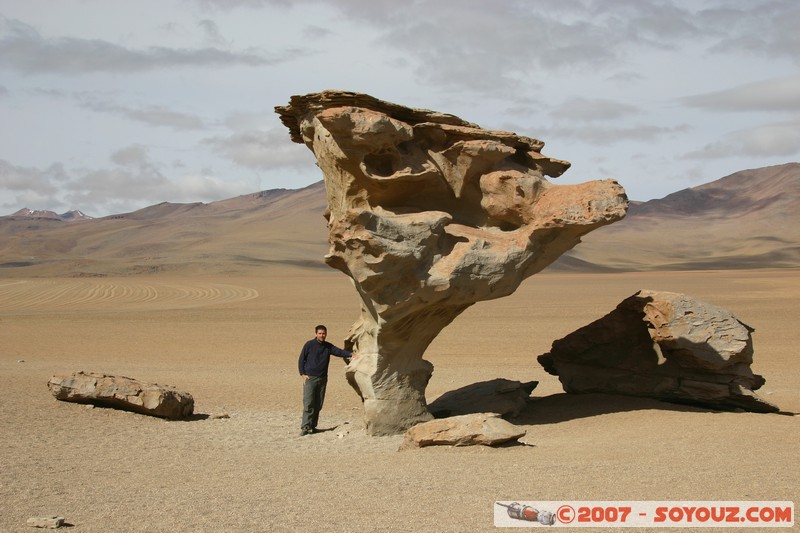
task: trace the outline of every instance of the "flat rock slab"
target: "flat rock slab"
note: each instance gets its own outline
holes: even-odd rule
[[[436,445],[464,446],[477,445],[493,446],[516,440],[526,435],[526,431],[508,422],[495,413],[476,413],[433,420],[415,425],[406,431],[404,440],[400,447],[400,450]]]
[[[57,400],[117,408],[151,416],[172,419],[184,419],[193,415],[194,403],[192,395],[186,392],[179,391],[173,387],[143,382],[132,378],[95,373],[76,372],[71,374],[52,376],[48,383],[48,387]]]
[[[59,528],[63,526],[65,522],[65,518],[57,516],[50,516],[46,517],[35,517],[27,519],[27,524],[29,527],[44,528],[54,529]]]

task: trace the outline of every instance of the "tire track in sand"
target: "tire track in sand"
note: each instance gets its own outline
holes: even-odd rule
[[[68,311],[84,311],[182,309],[245,301],[258,297],[258,291],[249,287],[203,282],[181,283],[144,280],[112,279],[33,279],[29,280],[0,280],[0,315]]]

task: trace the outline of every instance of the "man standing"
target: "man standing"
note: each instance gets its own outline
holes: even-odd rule
[[[358,355],[346,350],[341,349],[326,341],[327,329],[324,325],[317,325],[315,329],[315,338],[306,342],[301,351],[299,359],[299,372],[303,380],[303,411],[300,436],[315,433],[320,411],[323,405],[326,390],[328,369],[331,355],[344,358],[357,358]]]

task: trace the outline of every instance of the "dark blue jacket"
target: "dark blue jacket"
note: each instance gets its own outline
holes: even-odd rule
[[[323,377],[327,376],[330,357],[332,355],[345,358],[352,356],[352,352],[341,349],[326,341],[321,343],[315,338],[306,342],[301,351],[299,359],[299,371],[300,375]]]

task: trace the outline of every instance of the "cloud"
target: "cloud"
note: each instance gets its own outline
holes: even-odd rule
[[[800,117],[792,120],[776,122],[733,132],[716,142],[707,144],[702,148],[689,153],[685,156],[692,159],[716,159],[734,157],[797,157],[800,153]]]
[[[72,209],[79,209],[93,216],[100,216],[131,211],[161,202],[166,198],[174,202],[208,202],[252,192],[258,188],[257,180],[221,178],[208,169],[197,172],[185,172],[175,175],[169,175],[162,171],[158,163],[152,161],[144,147],[134,145],[115,151],[110,160],[116,165],[104,168],[66,170],[61,163],[54,163],[46,168],[22,167],[0,159],[0,191],[7,200],[2,204],[10,213],[24,207],[35,209],[49,209],[60,212]]]
[[[207,128],[204,120],[198,116],[171,110],[160,106],[150,106],[142,108],[129,107],[109,102],[99,101],[85,95],[80,97],[82,107],[97,112],[113,114],[153,126],[170,128],[174,130],[201,130]]]
[[[607,99],[570,98],[549,113],[553,118],[585,122],[614,120],[640,113],[640,110],[636,106]]]
[[[111,161],[121,166],[128,167],[141,167],[149,164],[149,162],[146,149],[139,145],[133,145],[118,150],[111,155]]]
[[[9,95],[9,91],[8,90],[5,86],[1,85],[0,86],[0,97],[7,96]]]
[[[316,25],[309,25],[304,28],[303,33],[303,37],[310,39],[316,39],[334,36],[336,33],[328,28],[326,28]]]
[[[671,127],[644,125],[623,127],[601,127],[595,126],[573,127],[559,126],[547,128],[538,128],[536,134],[548,139],[574,139],[592,145],[607,146],[623,142],[652,142],[658,139],[687,131],[689,126],[683,125]]]
[[[213,44],[225,45],[230,44],[222,35],[217,24],[212,20],[208,19],[204,19],[198,22],[198,26],[203,30],[207,41]]]
[[[57,191],[57,183],[66,180],[66,174],[61,164],[54,164],[45,169],[38,169],[34,167],[27,167],[17,166],[5,160],[0,160],[0,189],[4,189],[17,192],[24,191],[39,191],[44,194],[51,194]]]
[[[130,49],[101,39],[85,39],[68,37],[49,39],[42,37],[35,28],[22,22],[2,17],[0,21],[0,67],[12,68],[27,74],[54,73],[68,75],[76,75],[99,72],[114,73],[131,73],[179,67],[227,67],[241,65],[254,67],[275,64],[285,61],[285,57],[277,56],[270,58],[255,50],[233,52],[214,47],[198,48],[186,48],[152,47],[142,50]]]
[[[681,100],[684,104],[694,107],[715,111],[800,111],[800,77],[785,78],[768,80],[744,85],[730,89],[686,97]]]
[[[12,197],[14,201],[1,204],[10,211],[2,214],[9,214],[24,207],[35,209],[42,208],[39,206],[51,206],[53,197],[57,197],[60,185],[69,179],[61,164],[55,163],[44,169],[32,167],[17,166],[5,160],[0,159],[0,192],[3,197]]]
[[[92,205],[103,204],[118,205],[123,204],[140,206],[158,203],[167,198],[177,202],[211,201],[252,191],[254,187],[252,182],[230,182],[208,174],[197,174],[189,173],[169,178],[152,165],[144,165],[136,169],[123,168],[97,169],[76,177],[65,186],[65,198],[74,205]]]
[[[709,10],[705,13],[705,22],[710,26],[714,25],[723,36],[710,48],[711,51],[724,53],[742,51],[771,58],[784,57],[791,59],[796,63],[800,63],[800,41],[797,30],[800,25],[800,4],[793,0],[773,0],[766,5],[758,2],[744,2],[732,8],[722,3],[720,8]]]
[[[267,131],[247,131],[235,133],[226,137],[216,137],[205,139],[203,142],[211,146],[220,155],[244,167],[259,169],[270,169],[282,167],[308,168],[313,157],[305,146],[291,142],[285,130],[275,129]]]

